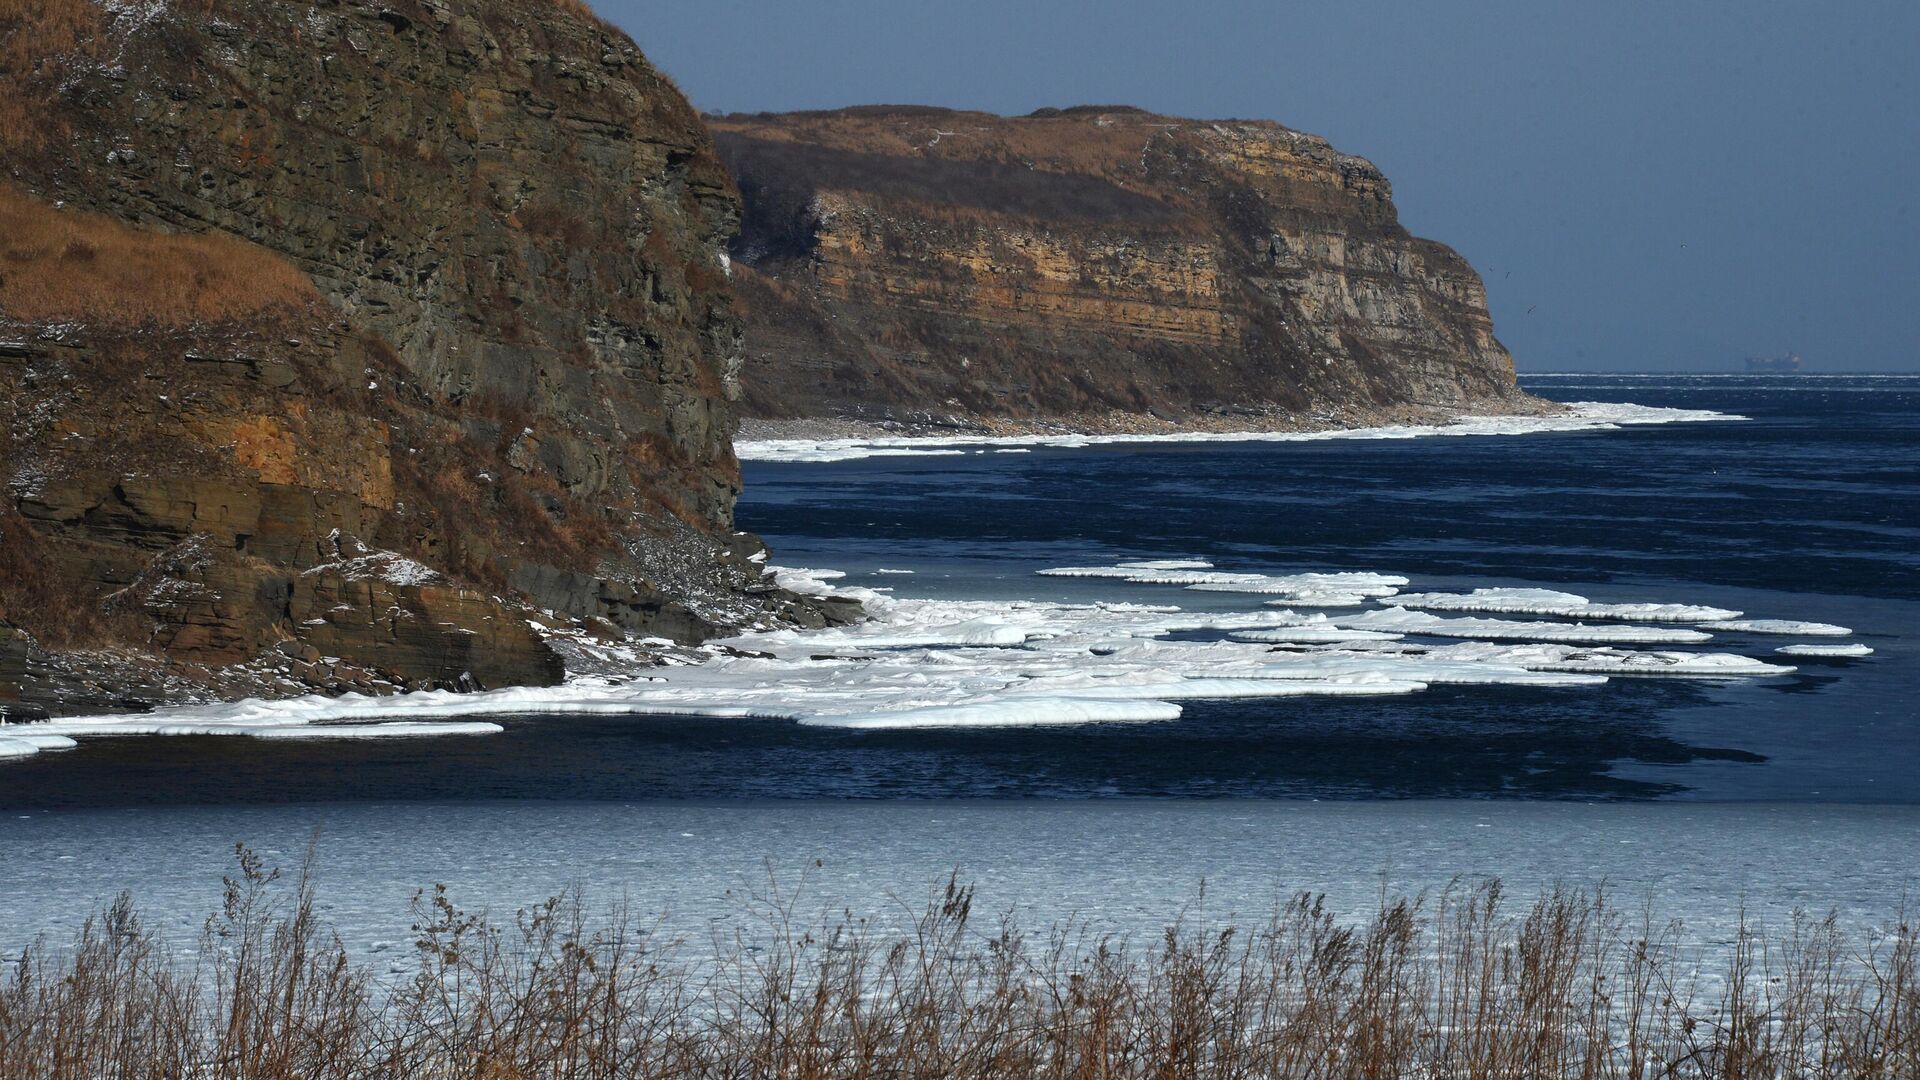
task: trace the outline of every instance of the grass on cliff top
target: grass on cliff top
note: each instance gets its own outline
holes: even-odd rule
[[[52,91],[77,64],[88,63],[98,52],[105,7],[94,0],[0,0],[0,150],[23,153],[40,151],[50,143],[57,143],[64,127],[50,108]]]
[[[173,234],[138,228],[97,213],[55,206],[0,184],[0,314],[24,322],[57,322],[176,327],[224,322],[304,309],[321,300],[309,276],[275,254],[223,233]]]
[[[1904,921],[1856,935],[1827,920],[1798,917],[1769,934],[1745,922],[1727,942],[1693,946],[1653,913],[1623,914],[1602,894],[1557,888],[1526,907],[1510,908],[1497,882],[1394,901],[1350,922],[1307,893],[1281,903],[1266,920],[1235,926],[1181,915],[1150,941],[1100,936],[1077,924],[1028,934],[1011,919],[976,919],[973,889],[952,881],[917,912],[881,922],[849,913],[812,920],[796,912],[791,891],[745,901],[745,928],[694,955],[664,927],[621,910],[597,919],[563,896],[500,920],[458,909],[442,888],[417,895],[412,912],[413,955],[382,980],[355,964],[325,924],[311,878],[283,880],[245,849],[196,953],[175,957],[122,896],[63,948],[30,947],[0,975],[0,1077],[409,1078],[893,1078],[926,1077],[1188,1080],[1221,1077],[1509,1080],[1911,1079],[1920,1073],[1920,941]]]

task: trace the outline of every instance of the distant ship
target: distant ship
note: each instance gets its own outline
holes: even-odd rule
[[[1803,370],[1803,359],[1798,353],[1788,352],[1777,356],[1765,357],[1750,357],[1745,360],[1746,372],[1756,374],[1797,374]]]

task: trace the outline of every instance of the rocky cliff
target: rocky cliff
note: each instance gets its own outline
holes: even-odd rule
[[[159,695],[552,682],[562,663],[528,618],[608,635],[627,632],[691,640],[739,622],[820,616],[759,584],[754,540],[731,530],[738,474],[729,443],[741,338],[723,268],[738,197],[696,113],[625,37],[570,0],[0,0],[0,476],[0,700],[59,711]]]
[[[1494,336],[1481,281],[1467,262],[1443,245],[1414,237],[1398,224],[1388,181],[1369,161],[1334,150],[1325,140],[1268,122],[1183,120],[1126,108],[1084,107],[1013,118],[919,107],[868,107],[829,112],[710,116],[720,154],[735,174],[745,203],[743,230],[731,253],[746,329],[746,397],[751,414],[764,418],[841,417],[908,422],[1065,421],[1082,428],[1122,428],[1171,422],[1218,427],[1276,426],[1541,407],[1515,388],[1512,360]]]

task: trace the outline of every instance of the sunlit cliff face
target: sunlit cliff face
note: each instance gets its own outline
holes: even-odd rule
[[[745,203],[742,236],[735,246],[748,339],[748,408],[765,416],[943,412],[984,417],[1089,416],[1112,411],[1173,417],[1226,408],[1281,416],[1419,408],[1526,407],[1513,385],[1512,360],[1494,337],[1479,277],[1448,248],[1409,236],[1396,222],[1388,182],[1367,160],[1335,152],[1324,140],[1267,123],[1193,121],[1094,107],[1015,118],[940,110],[871,108],[836,112],[721,117],[713,121],[720,152],[737,174]]]

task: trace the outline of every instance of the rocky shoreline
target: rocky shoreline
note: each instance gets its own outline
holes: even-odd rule
[[[766,586],[731,518],[740,478],[730,445],[741,336],[724,254],[739,219],[738,196],[698,114],[626,37],[576,2],[467,0],[432,5],[256,3],[133,6],[80,1],[0,16],[0,465],[0,709],[13,713],[125,710],[188,699],[555,683],[569,674],[545,624],[592,636],[689,643],[760,622],[817,626],[827,617],[813,601]]]
[[[824,627],[859,618],[858,606],[792,591],[763,575],[765,547],[732,519],[741,480],[734,439],[1215,435],[1445,424],[1460,416],[1547,416],[1557,407],[1519,391],[1470,264],[1400,226],[1386,179],[1369,161],[1272,122],[1187,120],[1123,107],[1049,108],[1021,118],[891,105],[814,113],[702,116],[624,34],[577,3],[537,0],[132,7],[79,0],[0,19],[0,355],[0,719],[142,709],[181,702],[534,686],[685,658],[685,650],[744,629]]]

